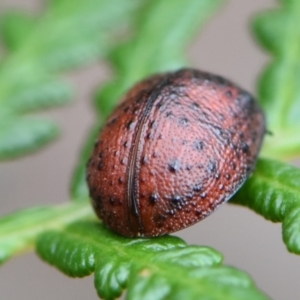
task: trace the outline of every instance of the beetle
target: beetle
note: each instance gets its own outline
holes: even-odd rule
[[[87,180],[94,209],[97,214],[109,228],[125,237],[148,237],[162,235],[183,229],[207,217],[222,203],[227,202],[241,186],[253,171],[265,132],[265,120],[263,112],[252,95],[227,79],[207,72],[186,68],[177,71],[154,75],[138,83],[130,89],[108,119],[100,133],[87,168]]]

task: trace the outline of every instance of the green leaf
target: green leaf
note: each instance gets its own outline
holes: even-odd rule
[[[50,141],[57,137],[59,130],[57,126],[53,122],[44,120],[31,119],[23,118],[15,117],[17,118],[10,117],[8,118],[4,118],[0,120],[0,160],[10,159],[30,152],[45,145]]]
[[[34,247],[35,241],[38,235],[43,232],[50,229],[57,229],[67,225],[75,220],[80,219],[90,218],[94,215],[91,210],[91,206],[86,201],[81,203],[77,203],[67,204],[55,207],[37,207],[28,209],[11,214],[1,218],[0,221],[0,264],[19,253],[27,251]]]
[[[86,181],[86,168],[87,162],[91,154],[91,149],[95,143],[96,138],[99,133],[101,127],[100,127],[102,120],[98,121],[100,125],[96,126],[92,129],[87,141],[81,152],[80,158],[77,166],[74,172],[71,183],[71,191],[72,199],[76,201],[79,200],[83,200],[87,198],[89,194],[89,192]]]
[[[296,125],[294,128],[290,127],[292,128],[282,130],[278,130],[273,132],[269,135],[265,136],[262,151],[261,156],[266,157],[272,158],[276,158],[280,160],[290,160],[299,156],[300,150],[300,140],[299,129]]]
[[[24,63],[37,65],[47,72],[61,70],[81,64],[89,60],[94,59],[100,54],[106,54],[116,42],[116,38],[120,35],[129,24],[129,16],[144,2],[136,0],[125,1],[117,0],[108,1],[100,0],[64,0],[60,1],[53,1],[44,15],[38,19],[34,28],[26,40],[14,55],[13,62],[15,68],[16,66],[15,60],[24,64]]]
[[[72,87],[67,83],[61,80],[57,80],[50,78],[35,78],[33,82],[27,82],[23,85],[17,86],[11,95],[6,108],[16,113],[24,113],[42,109],[47,109],[52,107],[64,105],[70,102],[71,98],[73,94]]]
[[[87,189],[85,179],[85,166],[88,159],[91,154],[94,143],[98,134],[98,129],[101,128],[103,121],[117,104],[123,94],[136,82],[149,75],[154,73],[178,68],[186,64],[186,60],[184,55],[184,51],[192,38],[204,24],[211,15],[221,4],[223,0],[152,0],[140,12],[134,27],[135,32],[132,38],[124,44],[116,47],[110,57],[110,62],[115,71],[116,75],[113,80],[98,91],[96,102],[96,106],[101,119],[96,125],[89,137],[81,156],[81,160],[75,172],[72,182],[73,199],[78,199],[87,197]]]
[[[8,50],[12,51],[18,49],[27,39],[34,28],[35,24],[34,18],[20,11],[21,12],[15,12],[5,13],[2,17],[0,21],[0,33],[2,37],[2,40]]]
[[[294,167],[284,163],[272,160],[264,159],[260,159],[257,164],[256,170],[230,202],[243,205],[249,207],[267,219],[276,222],[282,222],[282,229],[283,239],[289,251],[300,255],[300,169]]]
[[[281,158],[299,155],[300,151],[300,142],[298,136],[300,125],[299,115],[300,113],[300,2],[297,0],[281,0],[282,7],[279,9],[263,13],[256,18],[254,24],[254,32],[259,42],[274,56],[274,60],[266,69],[262,75],[259,82],[259,99],[267,115],[268,129],[274,133],[274,138],[269,138],[265,144],[264,149],[265,153],[269,156]],[[289,143],[284,143],[279,141],[285,141],[287,136]]]
[[[20,124],[24,123],[20,116],[27,112],[51,107],[64,104],[70,101],[72,94],[72,88],[58,77],[56,73],[88,63],[100,57],[106,56],[112,47],[121,41],[130,24],[130,17],[145,1],[133,0],[128,1],[118,0],[63,0],[61,1],[52,1],[44,14],[34,19],[21,12],[15,13],[9,13],[3,16],[0,22],[2,37],[7,47],[11,51],[1,63],[0,74],[0,97],[1,127],[0,144],[4,153],[0,158],[8,159],[28,153],[51,141],[57,134],[57,128],[48,122],[32,122],[24,127],[24,133]],[[11,134],[17,130],[19,141]],[[6,147],[8,139],[10,143]]]
[[[132,39],[124,44],[116,48],[111,57],[111,62],[116,72],[116,78],[99,92],[97,104],[101,113],[105,115],[109,114],[125,91],[138,81],[151,74],[155,73],[179,68],[187,64],[184,52],[188,44],[192,38],[200,29],[211,15],[220,5],[224,1],[220,0],[164,0],[166,1],[152,0],[140,14],[135,24],[136,32]]]
[[[209,299],[255,299],[268,299],[255,286],[252,280],[244,273],[233,268],[225,267],[221,265],[223,259],[221,254],[209,247],[187,246],[183,240],[173,236],[167,236],[149,239],[130,239],[122,237],[116,235],[99,223],[90,221],[91,222],[76,222],[62,230],[52,231],[41,234],[37,242],[37,253],[45,260],[58,268],[66,274],[75,277],[83,277],[95,272],[95,284],[99,297],[106,299],[114,299],[122,294],[124,288],[128,287],[127,299]]]

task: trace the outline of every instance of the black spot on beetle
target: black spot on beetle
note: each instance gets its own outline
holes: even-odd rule
[[[231,177],[232,176],[228,173],[226,173],[225,177],[228,181]]]
[[[182,201],[183,201],[183,197],[182,197],[178,195],[174,195],[173,197],[172,195],[171,202],[174,203],[178,203]]]
[[[111,205],[115,204],[115,198],[113,197],[109,197],[109,201]]]
[[[189,120],[185,117],[181,117],[179,120],[179,124],[184,125],[182,126],[187,126],[189,122]]]
[[[159,123],[155,121],[151,121],[150,125],[152,129],[153,127],[153,129],[157,128],[158,124]]]
[[[237,145],[233,143],[230,143],[230,148],[234,150],[238,149],[237,148]]]
[[[201,215],[202,214],[202,210],[200,209],[196,209],[195,212],[195,214],[197,217]]]
[[[203,187],[202,184],[197,184],[193,187],[193,191],[198,192],[200,192],[201,191]]]
[[[104,164],[102,160],[100,160],[97,166],[97,168],[100,172],[101,171],[104,169]]]
[[[122,164],[125,165],[128,163],[128,160],[125,156],[121,161]]]
[[[208,121],[210,120],[210,117],[208,113],[204,111],[201,111],[200,114],[202,117]],[[202,125],[203,122],[203,119],[199,119],[199,121]]]
[[[167,218],[168,220],[168,215],[164,214],[158,214],[156,215],[155,215],[153,219],[154,219],[155,224],[156,223],[158,227],[162,227],[163,226],[165,221],[166,221]]]
[[[126,106],[123,111],[127,113],[130,109],[130,107],[128,106]]]
[[[174,116],[172,112],[170,111],[169,110],[166,114],[166,117],[173,117]]]
[[[225,135],[224,130],[219,127],[214,127],[214,131],[217,136],[222,137]]]
[[[206,198],[207,197],[207,193],[205,192],[204,192],[200,195],[202,199],[203,198]]]
[[[194,102],[191,104],[191,108],[195,110],[199,109],[200,107],[198,103]]]
[[[198,151],[204,150],[203,149],[204,144],[203,141],[199,140],[195,140],[193,144],[194,149]]]
[[[237,102],[242,111],[247,110],[248,110],[252,111],[254,103],[254,97],[253,99],[252,95],[245,91],[244,91],[240,93],[236,99]]]
[[[155,192],[153,193],[152,193],[149,197],[150,202],[154,204],[155,203],[159,200],[159,195]]]
[[[215,179],[217,179],[217,181],[220,177],[220,173],[218,171],[215,175]]]
[[[214,173],[217,169],[217,162],[214,160],[210,160],[208,163],[207,168],[210,173]]]
[[[189,171],[191,170],[193,166],[188,164],[187,166],[186,164],[186,170]]]
[[[150,161],[149,160],[147,156],[143,156],[141,161],[143,165],[144,164],[146,164]]]
[[[135,124],[136,123],[132,120],[130,120],[126,125],[126,127],[128,130],[132,130],[134,128]]]
[[[146,136],[148,140],[152,140],[154,136],[154,133],[151,132],[146,135],[148,136]]]
[[[113,125],[115,122],[116,124],[116,122],[118,118],[116,117],[114,118],[107,123],[108,126]]]
[[[182,145],[185,145],[189,142],[186,140],[182,140],[181,144],[182,142]]]
[[[156,106],[158,108],[159,108],[163,105],[163,101],[161,101],[157,103]]]
[[[249,145],[245,142],[242,142],[241,147],[242,151],[247,154],[249,154],[250,150],[250,149]]]
[[[173,207],[176,207],[174,208],[181,210],[186,203],[185,198],[179,195],[173,195],[170,199],[170,201]]]
[[[174,160],[171,160],[168,166],[169,170],[172,172],[176,172],[180,170],[180,161],[176,159],[172,159]]]

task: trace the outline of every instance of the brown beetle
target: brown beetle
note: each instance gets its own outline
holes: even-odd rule
[[[111,115],[101,132],[88,165],[88,184],[96,213],[108,227],[122,235],[130,237],[141,236],[146,237],[160,235],[180,230],[197,222],[209,215],[222,203],[228,200],[237,191],[253,170],[265,131],[264,115],[254,98],[248,93],[229,81],[218,76],[192,69],[183,69],[176,72],[161,74],[148,78],[134,86],[127,94],[124,99]]]

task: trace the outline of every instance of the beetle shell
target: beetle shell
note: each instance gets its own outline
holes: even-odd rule
[[[149,237],[174,232],[196,223],[209,215],[222,203],[228,200],[237,191],[253,170],[265,131],[264,115],[254,98],[247,92],[222,77],[192,69],[183,69],[172,73],[158,74],[139,83],[130,90],[108,120],[100,134],[88,165],[87,178],[93,205],[97,214],[110,229],[124,236],[133,237],[138,236]]]

